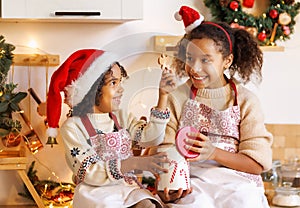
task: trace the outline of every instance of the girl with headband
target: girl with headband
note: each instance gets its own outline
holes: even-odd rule
[[[164,98],[171,113],[170,120],[166,128],[165,143],[175,143],[179,152],[190,162],[191,189],[185,190],[168,190],[168,186],[158,194],[170,207],[207,208],[221,208],[225,207],[236,208],[265,208],[270,207],[264,194],[264,188],[261,173],[271,168],[272,160],[272,152],[271,148],[273,137],[265,128],[263,113],[258,99],[255,94],[242,85],[254,78],[260,81],[263,61],[263,55],[257,43],[247,31],[240,29],[234,29],[224,23],[206,22],[198,12],[187,6],[182,6],[179,12],[174,15],[177,20],[183,20],[186,33],[178,44],[178,50],[176,54],[175,69],[179,72],[184,70],[188,77],[187,81]]]

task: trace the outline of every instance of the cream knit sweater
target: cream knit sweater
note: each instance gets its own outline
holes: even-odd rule
[[[84,182],[91,185],[98,186],[109,185],[119,183],[123,183],[123,180],[115,180],[109,173],[109,168],[106,162],[96,159],[96,153],[87,142],[89,135],[79,117],[69,117],[63,124],[60,129],[60,133],[62,137],[65,150],[67,163],[75,176],[81,175],[84,176]],[[121,127],[127,129],[131,136],[131,140],[137,139],[142,147],[146,147],[158,145],[164,141],[165,129],[169,119],[162,119],[151,116],[149,121],[146,125],[145,121],[136,119],[132,114],[128,114],[124,111],[120,110],[121,111],[114,112],[118,119],[118,121]],[[106,133],[114,131],[114,121],[110,118],[108,113],[104,114],[99,114],[94,113],[90,114],[87,114],[94,128],[102,131]]]
[[[240,84],[237,84],[237,101],[240,108],[241,115],[240,130],[240,137],[239,152],[249,156],[263,166],[264,170],[270,169],[272,164],[272,151],[271,146],[273,141],[273,137],[266,129],[264,123],[264,116],[258,98],[250,91]],[[166,134],[164,143],[174,143],[177,129],[178,129],[181,112],[186,100],[189,99],[191,82],[189,79],[187,82],[180,86],[173,92],[169,96],[168,106],[171,112],[171,117],[166,129]],[[233,105],[234,101],[234,94],[232,89],[228,83],[226,86],[216,89],[199,89],[195,99],[210,107],[221,111]]]

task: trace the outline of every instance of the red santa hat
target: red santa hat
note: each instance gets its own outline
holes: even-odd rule
[[[65,96],[64,102],[71,107],[75,106],[80,103],[88,92],[93,84],[110,66],[110,65],[116,61],[115,57],[111,54],[107,52],[101,50],[93,49],[83,49],[75,52],[68,57],[65,61],[52,75],[48,93],[47,98],[47,119],[49,128],[47,129],[48,137],[57,137],[58,132],[57,130],[60,118],[61,112],[62,103],[61,92],[64,92]]]
[[[181,21],[182,19],[185,27],[186,34],[192,31],[195,28],[200,25],[203,20],[204,20],[204,16],[200,15],[197,11],[187,6],[182,6],[179,11],[176,12],[174,16],[176,20]]]

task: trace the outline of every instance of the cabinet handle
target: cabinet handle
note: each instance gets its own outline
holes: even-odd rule
[[[83,12],[79,11],[78,12],[76,11],[57,11],[53,13],[55,17],[56,16],[100,16],[101,14],[101,12],[89,11],[91,12],[87,11],[88,12],[81,11]]]

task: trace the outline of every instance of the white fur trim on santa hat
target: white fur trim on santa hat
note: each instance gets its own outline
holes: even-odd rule
[[[58,134],[58,129],[56,128],[49,127],[46,131],[48,136],[51,137],[56,138]]]
[[[85,72],[84,74],[79,75],[78,79],[74,81],[69,85],[64,88],[66,95],[65,99],[65,103],[71,107],[73,107],[80,103],[88,92],[97,79],[108,69],[110,65],[116,61],[117,61],[117,59],[115,55],[108,52],[105,52],[97,58],[89,67]]]
[[[185,28],[186,33],[188,33],[192,31],[192,30],[200,25],[204,19],[204,16],[200,15],[200,18],[196,20],[191,24]]]

